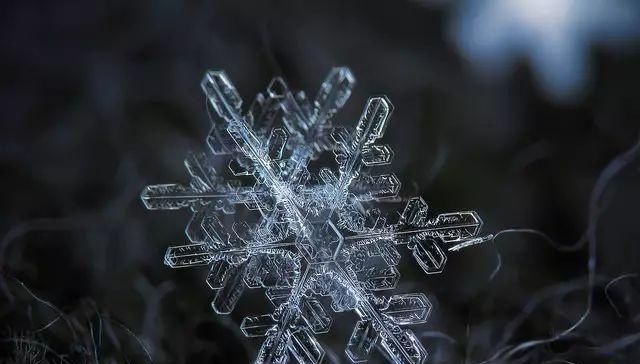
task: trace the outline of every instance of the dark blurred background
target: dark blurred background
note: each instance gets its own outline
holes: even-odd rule
[[[188,181],[182,162],[188,150],[201,151],[210,125],[198,83],[206,69],[225,69],[247,104],[275,76],[283,76],[291,86],[313,95],[331,66],[349,65],[359,83],[347,106],[335,118],[338,124],[353,125],[368,95],[386,94],[396,106],[385,140],[395,148],[394,170],[403,182],[402,195],[422,194],[434,212],[474,209],[483,217],[487,234],[515,228],[526,229],[500,234],[495,241],[451,255],[444,274],[425,277],[408,256],[403,259],[400,291],[424,291],[435,306],[428,324],[412,328],[430,353],[431,363],[479,363],[484,361],[521,363],[640,363],[640,224],[637,207],[640,203],[638,144],[640,124],[640,7],[636,1],[565,0],[365,1],[250,2],[174,1],[4,1],[0,7],[1,76],[0,119],[1,210],[0,355],[6,363],[88,362],[245,363],[253,358],[261,340],[245,339],[237,327],[244,314],[270,311],[260,291],[244,296],[237,311],[227,317],[214,315],[209,305],[213,293],[205,286],[206,269],[171,270],[161,263],[166,246],[185,242],[183,232],[188,212],[146,212],[138,197],[145,184]],[[352,314],[338,314],[330,334],[319,337],[327,350],[327,363],[347,362],[343,353],[354,319]],[[593,298],[587,318],[561,339],[520,350],[507,357],[502,354],[522,343],[554,336],[574,324],[589,306],[588,296]],[[589,276],[588,259],[596,263]]]

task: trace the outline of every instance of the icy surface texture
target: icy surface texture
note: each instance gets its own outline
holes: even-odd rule
[[[394,151],[382,141],[393,107],[385,96],[369,98],[355,128],[332,127],[330,120],[349,97],[356,81],[348,68],[333,68],[312,101],[302,92],[292,92],[280,77],[273,80],[265,93],[259,95],[243,114],[241,97],[224,72],[207,72],[201,84],[208,100],[208,105],[217,116],[207,140],[207,153],[189,155],[184,163],[192,179],[189,184],[148,185],[140,195],[147,209],[190,209],[193,214],[186,229],[189,244],[171,247],[166,251],[165,264],[173,268],[210,266],[207,283],[216,293],[211,307],[219,314],[230,314],[246,289],[264,288],[274,308],[268,313],[244,318],[240,328],[247,337],[265,337],[255,363],[282,363],[292,360],[302,363],[320,363],[325,353],[315,336],[329,332],[332,323],[331,312],[352,311],[360,317],[344,350],[352,362],[365,362],[375,347],[392,363],[424,363],[428,353],[407,325],[425,323],[432,306],[423,293],[383,295],[384,291],[393,291],[400,277],[397,267],[403,251],[409,250],[416,263],[428,274],[441,273],[447,259],[447,252],[477,242],[482,222],[474,211],[447,213],[429,217],[427,203],[421,198],[399,199],[400,182],[394,174],[374,172],[376,168],[390,164]],[[405,204],[391,213],[381,206]]]

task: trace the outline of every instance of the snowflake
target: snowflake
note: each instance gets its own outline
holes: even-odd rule
[[[390,164],[393,154],[390,147],[381,143],[393,107],[386,97],[370,97],[354,130],[331,126],[330,119],[349,97],[356,81],[348,68],[334,68],[323,83],[315,99],[310,102],[303,92],[292,93],[281,78],[274,78],[265,94],[259,94],[246,113],[242,114],[239,94],[224,72],[207,72],[201,84],[210,106],[218,116],[207,139],[208,153],[188,155],[185,164],[191,178],[189,185],[169,184],[147,186],[140,196],[148,209],[189,209],[194,212],[185,232],[191,244],[170,247],[165,256],[165,264],[173,268],[210,265],[207,283],[216,293],[211,307],[219,314],[230,314],[246,288],[266,288],[266,295],[275,308],[272,313],[243,318],[241,330],[248,337],[265,337],[255,363],[284,363],[291,357],[301,363],[320,363],[325,353],[315,336],[329,331],[332,321],[325,304],[335,312],[354,311],[359,317],[345,351],[351,362],[365,362],[374,347],[393,363],[424,363],[427,353],[415,335],[404,325],[424,323],[430,314],[431,304],[423,293],[400,294],[384,297],[377,292],[394,289],[400,276],[397,267],[401,257],[397,247],[406,245],[421,268],[428,274],[441,272],[447,259],[446,250],[455,250],[488,239],[478,236],[482,223],[475,211],[446,213],[429,219],[425,201],[419,197],[409,198],[402,212],[388,219],[385,213],[372,205],[397,203],[400,183],[395,174],[371,174],[371,168]],[[214,162],[228,159],[228,168],[215,169]],[[331,159],[332,154],[337,165],[335,170],[324,167]]]

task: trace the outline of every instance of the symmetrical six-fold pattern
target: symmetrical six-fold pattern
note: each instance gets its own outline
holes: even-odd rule
[[[325,353],[314,336],[329,331],[332,321],[324,304],[328,301],[335,312],[353,310],[359,317],[345,351],[352,362],[366,361],[374,347],[393,363],[423,363],[428,354],[412,332],[402,326],[426,322],[432,306],[423,293],[397,294],[386,298],[376,292],[393,289],[398,281],[399,245],[406,245],[421,268],[428,274],[441,272],[447,258],[445,252],[450,244],[473,244],[483,224],[474,211],[450,213],[428,218],[426,202],[420,197],[409,199],[398,219],[388,219],[373,204],[397,200],[400,183],[394,174],[371,174],[372,167],[390,164],[393,154],[390,147],[381,143],[393,107],[386,97],[370,97],[354,130],[330,126],[330,119],[349,97],[355,81],[348,68],[334,68],[323,83],[315,99],[310,102],[302,92],[292,93],[281,78],[273,79],[265,94],[259,94],[246,113],[242,113],[240,96],[224,72],[207,72],[201,84],[209,105],[219,116],[207,139],[208,153],[189,155],[185,162],[191,178],[189,185],[169,184],[147,186],[140,197],[148,209],[191,209],[193,215],[185,231],[191,244],[169,247],[164,263],[173,268],[211,265],[207,283],[216,293],[212,306],[218,314],[228,314],[233,310],[245,288],[266,288],[266,295],[275,307],[272,313],[245,318],[240,326],[248,337],[265,336],[255,363],[283,363],[292,358],[301,363],[320,363]],[[316,159],[333,154],[338,169],[318,168]],[[214,162],[226,160],[229,168],[216,171]]]

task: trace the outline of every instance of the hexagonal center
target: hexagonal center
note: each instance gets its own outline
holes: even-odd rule
[[[325,222],[317,223],[311,225],[312,231],[308,238],[300,237],[296,244],[297,248],[309,263],[321,263],[333,261],[336,257],[342,246],[344,238],[330,220]]]

